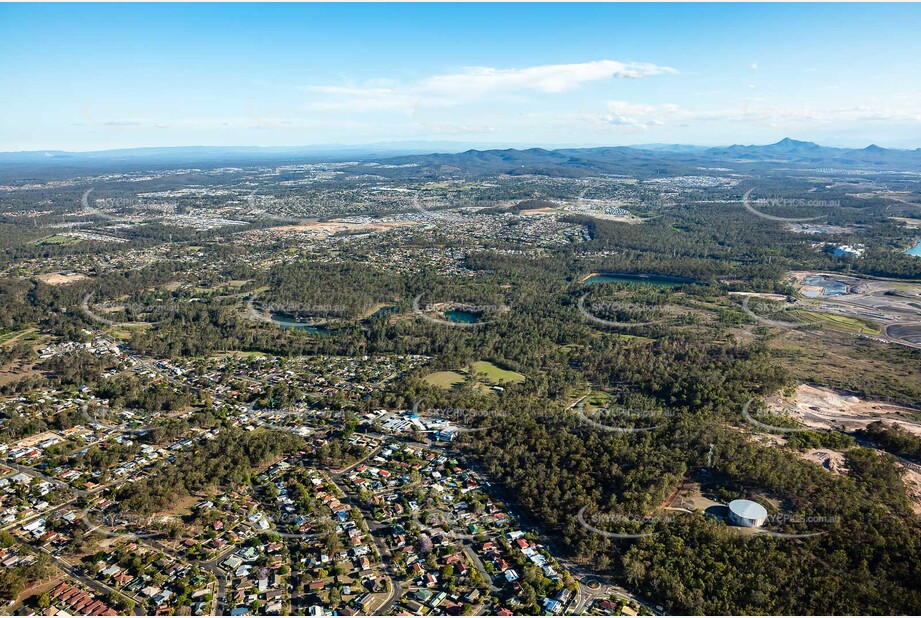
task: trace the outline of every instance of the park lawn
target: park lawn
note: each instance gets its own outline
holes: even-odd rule
[[[74,237],[57,234],[56,235],[52,235],[37,241],[37,244],[42,245],[71,245],[80,242],[80,239]]]
[[[503,369],[487,361],[479,361],[471,364],[471,371],[476,374],[483,375],[490,381],[496,384],[503,383],[520,383],[525,380],[525,376],[519,373],[512,371]]]
[[[467,379],[462,374],[452,371],[437,371],[425,376],[424,381],[430,385],[439,387],[445,389],[449,389],[459,384],[461,384]]]

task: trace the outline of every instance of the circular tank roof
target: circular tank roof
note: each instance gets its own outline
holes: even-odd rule
[[[761,520],[766,518],[768,514],[765,508],[761,505],[753,501],[742,499],[729,502],[729,508],[732,513],[739,517],[752,520]]]

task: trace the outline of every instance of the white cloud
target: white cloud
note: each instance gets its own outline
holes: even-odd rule
[[[323,97],[308,104],[307,109],[315,111],[341,111],[368,112],[390,110],[409,110],[421,106],[441,107],[481,101],[493,96],[509,96],[529,93],[558,94],[574,90],[583,84],[609,79],[633,79],[677,72],[674,68],[645,63],[626,63],[610,60],[601,60],[583,63],[546,65],[523,68],[503,69],[488,67],[471,67],[459,72],[431,76],[411,83],[381,86],[380,82],[359,86],[319,85],[307,89]]]
[[[614,126],[623,126],[645,128],[651,125],[665,125],[663,117],[667,112],[672,112],[676,110],[676,106],[663,106],[659,108],[650,105],[631,103],[620,101],[608,101],[607,106],[609,112],[601,116],[603,123]]]
[[[749,105],[733,108],[691,110],[671,104],[655,106],[621,101],[608,101],[606,111],[593,117],[582,115],[583,119],[598,125],[622,128],[646,129],[655,126],[684,126],[691,122],[700,123],[725,122],[765,126],[774,128],[863,123],[912,123],[921,122],[921,109],[881,107],[868,105],[834,108],[753,106]]]
[[[667,73],[676,73],[675,69],[647,63],[624,63],[608,60],[572,64],[543,65],[521,69],[500,69],[485,67],[473,67],[459,73],[434,76],[425,80],[419,85],[421,90],[447,96],[473,96],[497,93],[532,91],[547,93],[562,93],[576,88],[583,83],[614,78],[638,78]]]

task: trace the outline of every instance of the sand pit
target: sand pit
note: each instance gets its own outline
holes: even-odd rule
[[[837,392],[829,389],[804,384],[797,387],[793,395],[788,398],[778,396],[767,400],[772,410],[785,412],[805,425],[821,429],[842,428],[851,431],[864,427],[870,423],[877,421],[896,423],[906,430],[921,436],[921,424],[911,416],[918,412],[904,407],[878,402],[861,400],[857,396]]]
[[[79,273],[46,273],[38,276],[38,279],[44,283],[54,286],[64,285],[87,279],[87,276]]]
[[[905,470],[905,474],[903,478],[908,490],[909,494],[913,500],[913,509],[915,513],[921,515],[921,473],[903,466]]]
[[[875,421],[898,424],[901,428],[921,436],[921,424],[911,416],[915,411],[908,408],[877,402],[862,400],[855,396],[836,392],[834,390],[801,384],[790,398],[776,397],[768,400],[769,407],[776,411],[783,411],[805,425],[819,429],[842,429],[851,431],[862,428]],[[819,464],[834,473],[847,474],[843,453],[828,448],[810,450],[799,454],[802,458]],[[908,491],[913,500],[915,513],[921,514],[921,473],[901,462],[901,467],[905,470],[904,481]]]
[[[812,449],[800,454],[802,458],[820,465],[834,473],[841,474],[846,474],[847,470],[843,453],[828,449]]]

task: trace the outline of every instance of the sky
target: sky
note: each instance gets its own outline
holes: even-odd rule
[[[455,142],[493,147],[618,145],[664,143],[711,145],[771,143],[787,136],[834,146],[921,148],[921,5],[893,4],[518,4],[0,4],[0,150],[97,150],[132,147],[349,145],[400,142]]]

